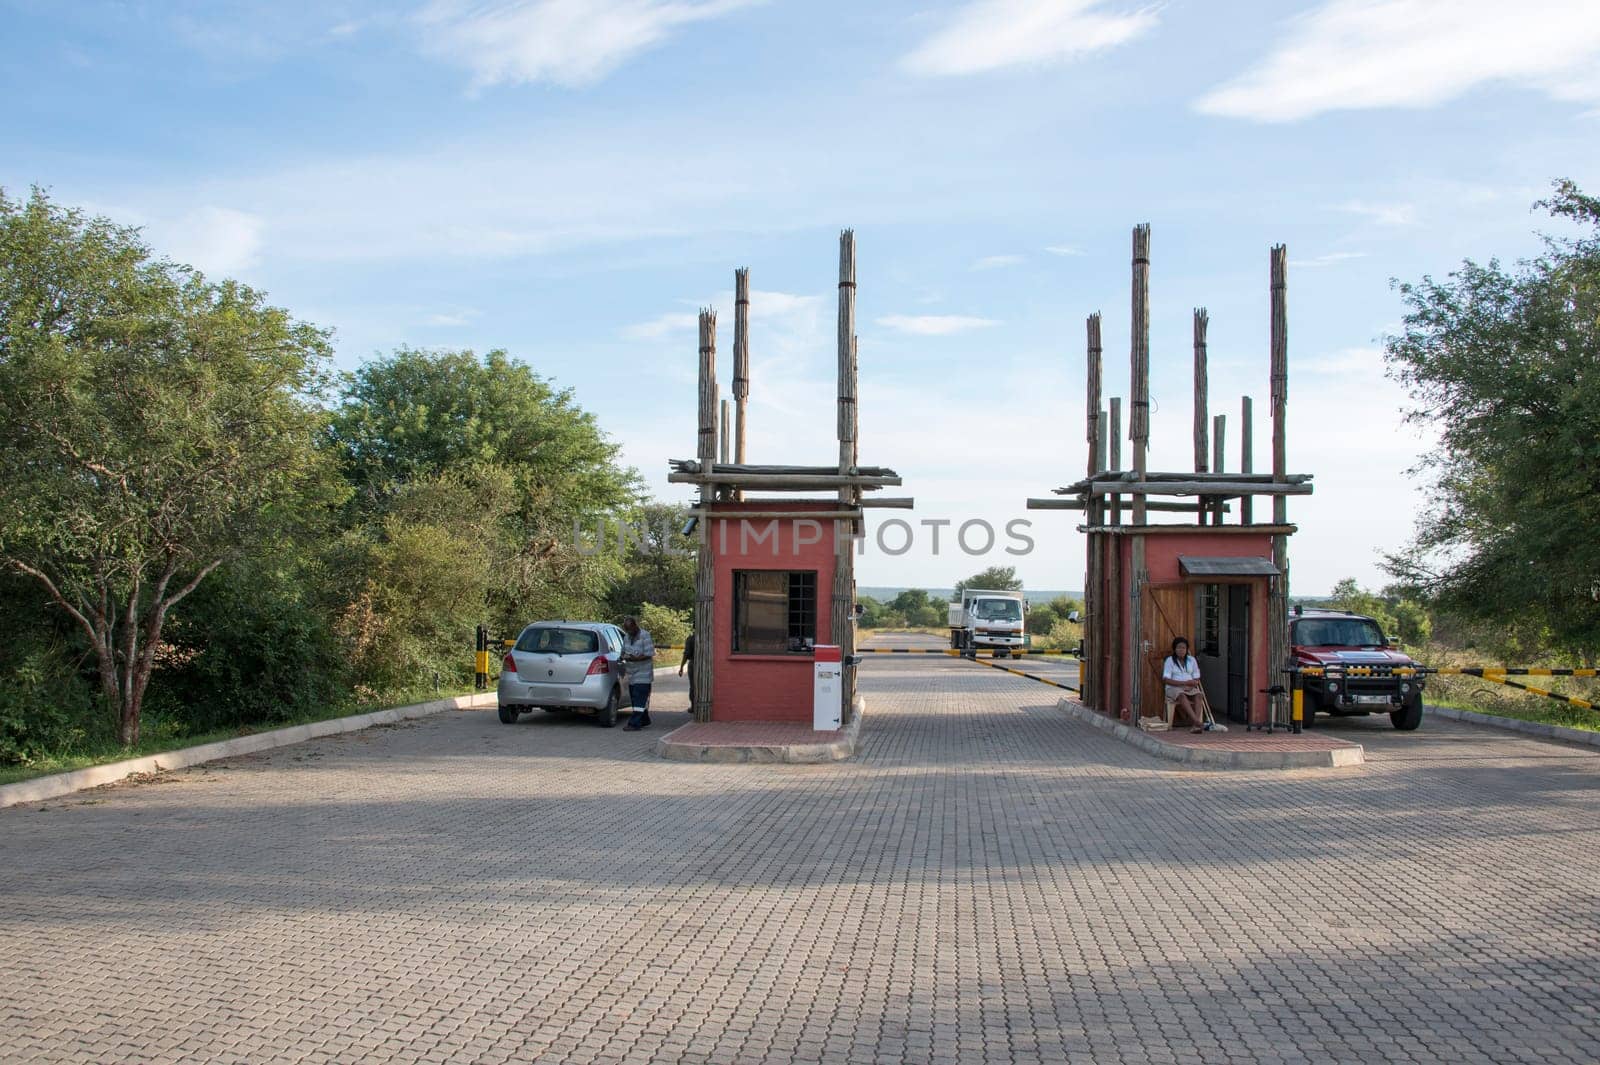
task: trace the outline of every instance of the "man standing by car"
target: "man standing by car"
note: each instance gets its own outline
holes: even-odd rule
[[[648,708],[653,680],[653,662],[655,650],[650,633],[640,627],[636,618],[631,616],[624,619],[622,626],[626,636],[622,656],[627,672],[630,700],[633,712],[624,731],[638,731],[651,725]]]

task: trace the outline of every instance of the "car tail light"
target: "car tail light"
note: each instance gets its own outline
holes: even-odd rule
[[[508,651],[503,658],[502,669],[506,672],[517,672],[517,666],[513,654]]]
[[[590,664],[586,672],[586,676],[592,676],[603,675],[607,673],[609,669],[609,664],[605,658],[602,656],[594,659]]]

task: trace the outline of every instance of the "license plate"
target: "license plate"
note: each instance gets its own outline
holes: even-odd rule
[[[1368,705],[1388,704],[1390,700],[1389,696],[1379,695],[1355,695],[1352,700],[1357,704]]]

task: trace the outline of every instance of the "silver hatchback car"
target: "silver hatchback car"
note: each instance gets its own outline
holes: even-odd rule
[[[499,719],[504,724],[514,724],[521,713],[541,709],[547,712],[567,711],[594,715],[602,728],[614,726],[627,689],[622,654],[624,635],[618,626],[600,622],[546,621],[527,625],[503,659],[498,684]]]

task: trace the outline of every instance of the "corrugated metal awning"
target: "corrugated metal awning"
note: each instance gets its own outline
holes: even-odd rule
[[[1276,576],[1279,572],[1270,559],[1262,557],[1211,557],[1179,556],[1180,568],[1183,575],[1191,577],[1221,577]]]

